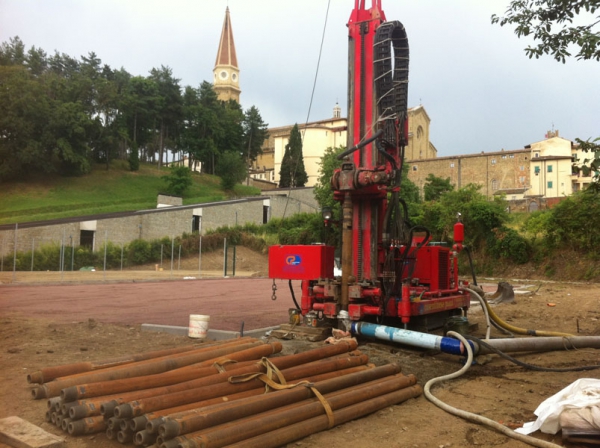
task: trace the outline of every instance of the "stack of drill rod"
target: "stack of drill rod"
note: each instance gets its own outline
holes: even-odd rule
[[[356,350],[357,342],[350,340],[292,355],[280,356],[281,342],[268,343],[250,338],[239,339],[147,353],[98,363],[82,363],[47,368],[28,376],[29,383],[40,383],[32,391],[33,397],[49,399],[46,419],[74,436],[105,432],[108,438],[124,443],[165,448],[190,448],[231,446],[258,447],[279,446],[360,417],[420,395],[422,391],[414,376],[401,374],[399,365],[392,364],[376,367],[368,363],[368,357]]]

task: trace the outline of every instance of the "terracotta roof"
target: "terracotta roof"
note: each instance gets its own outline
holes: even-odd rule
[[[230,18],[229,8],[227,7],[221,36],[216,61],[215,66],[219,66],[223,65],[228,66],[232,66],[238,68],[237,58],[236,53],[232,28]]]

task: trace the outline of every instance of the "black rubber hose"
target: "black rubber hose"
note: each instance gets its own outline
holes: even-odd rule
[[[296,307],[296,309],[301,310],[301,309],[296,300],[294,291],[292,285],[292,281],[290,278],[289,283],[289,288],[291,293],[292,299]]]
[[[338,160],[343,160],[343,158],[361,148],[365,146],[375,140],[380,136],[381,136],[383,132],[384,131],[380,130],[379,131],[369,138],[353,147],[343,152],[337,156]]]

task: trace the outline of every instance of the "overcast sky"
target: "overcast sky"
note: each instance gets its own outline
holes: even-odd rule
[[[78,58],[92,51],[113,69],[122,67],[132,74],[146,76],[153,67],[169,66],[182,85],[198,87],[204,80],[211,81],[225,10],[229,5],[240,70],[241,103],[245,110],[254,104],[270,127],[306,122],[308,115],[328,1],[322,0],[0,0],[0,42],[19,35],[26,47],[39,46],[52,55],[55,50]],[[600,136],[600,63],[572,59],[562,64],[549,57],[531,60],[523,53],[528,41],[516,37],[511,28],[490,24],[490,15],[504,12],[510,0],[381,0],[387,20],[400,20],[406,27],[410,48],[409,107],[423,104],[431,119],[430,141],[438,148],[438,156],[516,149],[543,139],[547,130],[558,129],[561,136],[570,139]],[[347,22],[354,5],[353,0],[331,0],[320,67],[309,122],[329,118],[337,100],[346,116],[347,76]]]

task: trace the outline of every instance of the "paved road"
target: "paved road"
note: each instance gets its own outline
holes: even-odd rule
[[[30,317],[46,317],[58,322],[85,321],[92,318],[101,322],[125,324],[139,324],[144,323],[181,326],[188,326],[190,314],[210,315],[210,329],[239,331],[243,321],[245,330],[274,326],[288,321],[288,309],[294,307],[287,281],[278,281],[277,300],[272,302],[272,280],[263,278],[233,278],[132,283],[58,285],[0,285],[0,316],[14,311]],[[300,302],[300,282],[295,282],[294,288],[297,301]]]

